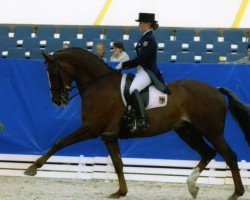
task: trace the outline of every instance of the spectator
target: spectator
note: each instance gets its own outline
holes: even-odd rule
[[[64,43],[63,42],[62,49],[66,49],[70,48],[70,44],[68,43]]]
[[[247,48],[247,52],[248,56],[245,57],[235,61],[234,61],[230,63],[237,64],[250,64],[250,44],[248,44]]]
[[[119,42],[114,42],[113,45],[113,53],[110,59],[110,61],[122,62],[127,61],[129,60],[129,56],[128,55],[125,51],[125,49],[123,43],[118,41]]]
[[[107,58],[105,56],[105,48],[104,44],[100,43],[99,43],[95,46],[96,54],[97,56],[105,62],[107,62]]]

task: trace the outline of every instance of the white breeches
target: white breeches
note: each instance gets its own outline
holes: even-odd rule
[[[140,68],[139,68],[133,81],[130,87],[129,92],[131,95],[136,88],[139,92],[141,91],[146,87],[151,84],[151,80],[147,73],[146,73],[142,67]]]

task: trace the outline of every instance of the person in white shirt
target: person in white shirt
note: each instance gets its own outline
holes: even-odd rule
[[[128,55],[125,51],[125,50],[124,46],[122,42],[118,41],[119,42],[114,42],[113,45],[113,53],[111,57],[110,56],[110,61],[117,62],[122,62],[127,61],[129,60],[129,56]]]
[[[248,44],[247,49],[247,56],[238,60],[237,60],[233,62],[230,63],[237,64],[250,64],[250,44]]]

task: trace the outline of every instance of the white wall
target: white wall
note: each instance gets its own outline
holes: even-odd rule
[[[138,25],[134,20],[138,17],[138,12],[152,12],[156,13],[156,18],[159,22],[160,26],[181,27],[232,27],[232,26],[242,2],[245,2],[245,9],[241,10],[242,18],[238,18],[240,22],[236,27],[242,27],[246,28],[250,27],[250,8],[248,5],[248,0],[0,0],[0,24],[6,23],[9,24],[50,24],[87,25],[110,25],[125,26]],[[100,13],[104,15],[98,21],[96,21]],[[104,12],[101,12],[104,5],[106,5]]]
[[[85,24],[92,25],[95,19],[102,7],[106,0],[0,0],[0,23],[29,24],[72,24],[76,25]]]

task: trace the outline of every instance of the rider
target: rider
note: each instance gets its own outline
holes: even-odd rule
[[[142,130],[147,129],[148,125],[146,118],[145,110],[145,106],[143,102],[141,97],[140,92],[152,83],[153,77],[161,81],[157,81],[165,84],[162,76],[157,66],[157,44],[153,34],[152,30],[156,30],[159,26],[157,21],[155,19],[155,14],[151,13],[139,13],[139,19],[135,21],[139,22],[139,28],[143,35],[137,44],[136,48],[137,56],[136,58],[123,62],[119,63],[115,69],[127,69],[137,67],[138,70],[134,79],[130,87],[129,92],[132,98],[132,106],[135,108],[137,117],[132,123],[127,126],[135,130],[137,129]]]

